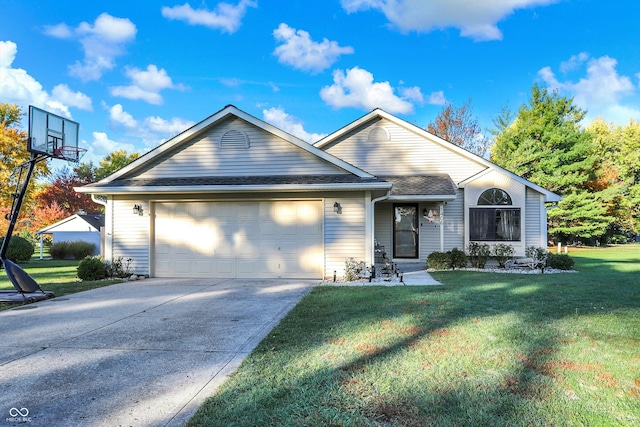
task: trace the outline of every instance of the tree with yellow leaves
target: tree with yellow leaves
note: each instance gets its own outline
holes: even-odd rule
[[[9,213],[13,202],[17,184],[20,177],[18,173],[19,166],[29,161],[31,155],[27,150],[27,142],[28,134],[20,128],[21,120],[24,115],[21,108],[14,104],[0,103],[0,210],[2,214],[0,218],[0,233],[4,234],[7,230],[8,222],[5,216]],[[46,162],[39,162],[32,174],[32,181],[48,174],[49,170]],[[31,184],[27,191],[23,205],[23,211],[28,212],[33,201],[34,189]],[[17,224],[15,232],[19,231],[21,224]],[[26,214],[19,217],[26,217]]]

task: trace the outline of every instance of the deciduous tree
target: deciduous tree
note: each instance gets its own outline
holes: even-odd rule
[[[455,107],[453,103],[447,103],[442,109],[433,122],[429,123],[427,130],[431,133],[447,141],[459,146],[480,156],[485,156],[490,141],[483,135],[481,127],[478,120],[473,114],[473,110],[471,104],[471,98],[466,103],[459,107]]]
[[[20,121],[23,115],[22,110],[16,105],[12,104],[0,103],[0,206],[3,210],[0,233],[5,234],[8,223],[5,217],[10,211],[14,198],[14,194],[21,189],[18,171],[19,166],[26,163],[30,158],[30,154],[27,150],[27,132],[20,129]],[[33,182],[42,177],[46,176],[49,172],[46,161],[42,161],[37,164],[32,176],[32,182],[29,186],[23,204],[23,210],[28,211],[33,200],[34,190]],[[18,221],[15,232],[19,232],[21,220]]]
[[[139,158],[140,154],[136,152],[129,154],[124,150],[119,150],[111,153],[104,158],[96,169],[95,172],[95,179],[100,180],[106,177],[120,169],[126,166],[130,163]]]

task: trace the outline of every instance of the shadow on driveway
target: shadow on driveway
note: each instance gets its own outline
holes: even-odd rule
[[[26,418],[30,426],[81,425],[181,426],[214,391],[260,341],[317,282],[301,280],[189,279],[148,279],[143,281],[123,283],[79,293],[0,312],[2,339],[0,343],[0,420],[13,424]]]

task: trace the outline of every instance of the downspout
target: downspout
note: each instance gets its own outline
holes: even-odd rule
[[[380,201],[386,200],[390,197],[391,189],[388,189],[386,195],[371,200],[370,220],[372,225],[371,236],[371,243],[372,241],[371,249],[371,253],[372,265],[376,264],[375,263],[375,213],[374,215],[375,208],[375,204]]]
[[[91,194],[91,200],[96,203],[104,206],[106,212],[107,203],[97,198],[95,194]]]
[[[440,224],[440,252],[444,252],[444,202],[440,202],[439,206],[440,214],[439,220]]]

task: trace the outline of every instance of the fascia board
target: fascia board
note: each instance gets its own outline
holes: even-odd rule
[[[391,183],[377,183],[332,184],[278,185],[255,185],[233,186],[218,186],[214,185],[204,186],[158,186],[124,187],[111,188],[105,187],[80,187],[74,188],[75,191],[86,194],[107,194],[111,195],[130,194],[163,194],[170,193],[174,194],[191,193],[227,193],[232,192],[236,193],[243,192],[286,192],[335,191],[366,190],[381,189],[386,190],[391,188]]]
[[[453,201],[457,199],[457,195],[409,195],[405,196],[401,195],[397,195],[395,196],[391,196],[386,200],[397,201],[409,201],[413,202],[428,201]]]
[[[55,223],[37,231],[33,234],[46,234],[50,232],[50,230],[64,224],[73,220],[77,218],[82,219],[76,214],[75,214],[71,216],[63,219]]]

